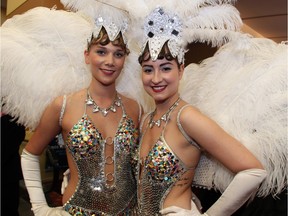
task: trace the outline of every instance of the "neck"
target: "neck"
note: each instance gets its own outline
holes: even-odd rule
[[[179,97],[179,94],[175,94],[175,95],[163,101],[157,101],[155,102],[156,108],[155,116],[160,116],[164,113],[176,102]]]
[[[150,128],[152,129],[154,125],[158,126],[159,127],[161,126],[161,122],[167,122],[169,121],[171,112],[177,107],[180,101],[180,97],[179,97],[171,104],[169,101],[169,108],[166,108],[166,111],[163,113],[161,113],[161,117],[159,117],[159,110],[157,113],[158,113],[158,117],[156,119],[154,118],[156,115],[157,107],[156,107],[155,111],[151,113],[150,118],[148,123]]]
[[[88,88],[89,91],[91,96],[95,99],[99,99],[104,98],[109,99],[114,99],[117,93],[115,86],[115,85],[104,86],[94,85],[93,86],[92,82]]]

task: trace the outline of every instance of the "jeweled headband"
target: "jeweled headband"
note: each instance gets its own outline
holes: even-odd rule
[[[93,35],[97,37],[102,27],[104,27],[108,35],[110,41],[114,41],[115,39],[121,31],[121,33],[125,44],[127,44],[127,39],[125,36],[125,31],[127,30],[129,21],[128,19],[123,19],[121,25],[117,24],[111,20],[112,19],[108,17],[98,16],[95,20],[95,27],[93,30]]]
[[[93,27],[92,28],[92,33],[91,31],[92,37],[88,39],[88,44],[93,37],[97,37],[102,27],[104,27],[108,35],[110,41],[114,41],[121,31],[121,33],[125,44],[127,44],[127,38],[125,34],[128,28],[130,20],[127,11],[121,8],[117,2],[111,1],[113,2],[98,0],[84,0],[86,1],[78,0],[61,0],[65,7],[73,11],[80,13],[90,20]]]
[[[153,0],[139,0],[140,1],[125,0],[129,2],[129,7],[134,9],[129,10],[129,14],[132,18],[136,16],[136,22],[133,22],[133,37],[140,48],[140,55],[142,55],[145,47],[149,45],[150,56],[154,61],[167,40],[169,50],[174,57],[177,57],[179,63],[184,63],[184,54],[189,43],[193,43],[197,42],[210,44],[213,47],[219,47],[228,42],[229,41],[236,40],[241,32],[242,21],[238,10],[233,5],[236,0],[193,0],[189,1],[185,0],[180,0],[176,1],[172,0],[167,1]]]
[[[144,24],[144,44],[140,54],[142,55],[145,48],[148,42],[149,50],[152,61],[157,60],[158,56],[162,49],[166,41],[169,49],[169,50],[174,58],[178,57],[177,58],[179,63],[184,63],[184,56],[185,52],[182,41],[182,23],[180,19],[176,14],[168,13],[161,7],[158,7],[151,12],[146,18]]]

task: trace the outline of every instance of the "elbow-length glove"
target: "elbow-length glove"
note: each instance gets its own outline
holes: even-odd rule
[[[236,174],[234,178],[220,197],[203,215],[208,216],[230,216],[246,202],[257,190],[262,181],[264,180],[267,175],[266,171],[262,169],[258,169],[254,168],[255,169],[250,169],[244,170]]]
[[[70,169],[68,168],[63,174],[63,179],[61,185],[61,194],[63,195],[67,186],[68,186],[69,181],[70,177]]]
[[[32,206],[32,212],[33,210],[35,216],[70,216],[69,212],[64,211],[62,207],[57,207],[53,208],[48,206],[43,190],[41,179],[40,167],[39,160],[39,156],[34,155],[30,153],[24,149],[21,156],[21,162],[22,170],[26,187],[27,188]]]

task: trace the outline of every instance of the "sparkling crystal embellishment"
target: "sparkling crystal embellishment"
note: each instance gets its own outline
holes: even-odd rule
[[[110,107],[106,108],[102,108],[98,106],[96,102],[94,101],[89,92],[88,90],[87,93],[86,105],[91,106],[89,105],[93,105],[93,107],[92,112],[95,113],[100,112],[105,118],[108,115],[109,111],[114,112],[114,114],[117,110],[116,108],[121,106],[121,99],[117,93],[116,96],[113,102]]]
[[[164,121],[162,122],[167,122],[169,119],[170,114],[178,105],[180,100],[181,100],[180,96],[172,105],[160,118],[161,119],[155,120],[153,120],[154,114],[155,116],[156,109],[151,113],[149,123],[149,127],[151,128],[155,125],[159,127],[161,126],[161,122]]]
[[[164,43],[168,41],[168,46],[171,53],[173,57],[177,57],[180,63],[184,63],[184,55],[185,51],[181,46],[181,42],[182,34],[181,36],[182,28],[182,23],[180,19],[177,15],[165,12],[163,8],[158,7],[151,14],[147,16],[144,26],[144,33],[145,37],[144,42],[141,53],[143,53],[147,43],[149,44],[150,54],[153,61],[156,60],[164,44]]]

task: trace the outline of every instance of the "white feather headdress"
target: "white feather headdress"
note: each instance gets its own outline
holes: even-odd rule
[[[77,0],[61,0],[61,1],[67,9],[73,11],[84,14],[94,23],[93,35],[98,35],[103,26],[107,32],[109,38],[112,42],[121,31],[122,36],[123,36],[125,41],[127,42],[126,32],[129,26],[129,19],[128,12],[121,8],[115,5],[115,1],[109,2],[110,1],[90,0],[81,1]]]
[[[255,39],[240,32],[240,28],[242,24],[238,11],[232,5],[234,1],[215,0],[177,1],[152,1],[148,0],[135,7],[130,15],[134,16],[134,37],[141,48],[148,43],[156,48],[156,54],[168,38],[172,39],[174,36],[168,35],[176,28],[171,28],[168,34],[165,34],[165,28],[169,29],[170,25],[163,26],[163,20],[159,21],[158,29],[164,32],[163,40],[147,38],[147,32],[142,23],[148,24],[155,19],[149,19],[150,13],[157,21],[158,17],[153,14],[155,8],[162,8],[158,13],[168,13],[173,18],[178,18],[169,21],[181,20],[181,36],[178,40],[179,49],[192,42],[204,42],[209,43],[213,46],[220,46],[226,43],[216,54],[199,65],[192,64],[185,68],[184,78],[181,87],[181,95],[184,99],[197,107],[213,119],[229,133],[242,142],[262,163],[269,175],[259,189],[257,195],[265,197],[269,194],[276,195],[287,187],[287,49],[287,45],[279,44],[267,39]],[[224,191],[233,178],[233,174],[219,163],[207,155],[203,155],[195,174],[194,185]],[[175,52],[177,57],[181,60],[181,52]],[[164,21],[169,20],[164,17]]]
[[[17,15],[6,21],[1,27],[1,53],[6,54],[1,56],[1,97],[2,111],[18,119],[18,123],[22,124],[31,129],[35,129],[38,124],[44,110],[52,100],[58,96],[71,93],[86,87],[90,84],[91,75],[85,64],[83,53],[86,47],[87,39],[90,39],[93,31],[95,32],[95,19],[102,17],[109,19],[114,25],[107,27],[108,31],[111,26],[111,32],[126,31],[127,12],[103,3],[89,0],[85,1],[65,1],[67,7],[69,6],[70,11],[57,10],[41,7],[34,8],[21,15]],[[117,81],[117,88],[120,93],[124,93],[140,101],[141,89],[141,85],[140,74],[135,72],[139,66],[137,62],[137,55],[133,55],[133,51],[126,59],[123,71]],[[128,48],[132,50],[133,46]],[[117,29],[113,28],[117,25]]]
[[[133,8],[129,12],[134,22],[133,27],[134,31],[132,36],[142,49],[148,43],[153,46],[153,52],[151,54],[159,53],[164,43],[169,40],[177,41],[171,45],[171,50],[178,58],[182,63],[183,53],[188,43],[195,42],[205,42],[209,43],[213,46],[219,46],[238,37],[242,23],[238,10],[232,5],[236,1],[220,0],[199,0],[193,1],[183,0],[177,1],[169,0],[164,2],[160,1],[142,0],[144,1],[133,1],[129,3],[129,8]]]

